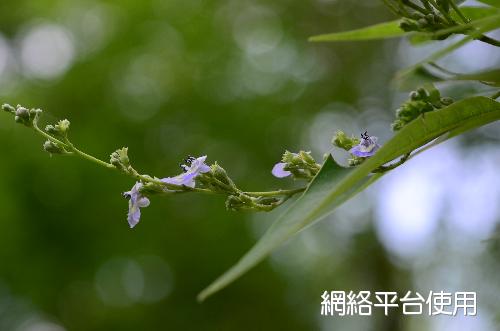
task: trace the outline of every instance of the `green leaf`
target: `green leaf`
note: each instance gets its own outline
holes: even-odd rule
[[[466,74],[460,74],[446,80],[475,80],[480,81],[492,86],[500,86],[500,69],[491,69],[493,70],[489,70],[476,73]]]
[[[402,90],[412,90],[417,86],[429,83],[452,81],[479,81],[487,85],[494,86],[500,86],[500,70],[499,68],[473,73],[465,74],[453,73],[446,70],[435,65],[435,67],[423,65],[422,66],[414,68],[401,74],[395,79],[395,83],[398,88]]]
[[[315,42],[348,41],[372,40],[379,39],[383,39],[399,37],[404,35],[408,33],[399,28],[400,20],[395,20],[366,27],[354,30],[347,31],[335,33],[325,34],[314,36],[309,38],[309,41]]]
[[[268,256],[273,250],[308,226],[320,220],[329,214],[338,206],[380,178],[382,174],[371,175],[372,171],[378,167],[418,148],[447,133],[446,139],[462,132],[500,119],[500,104],[492,99],[484,97],[473,97],[455,103],[438,111],[430,112],[418,118],[403,128],[372,157],[356,168],[344,168],[340,166],[329,156],[325,162],[321,170],[311,183],[307,191],[279,217],[252,249],[246,254],[229,270],[199,294],[198,299],[202,301],[231,283]]]
[[[490,7],[482,7],[468,6],[464,6],[459,8],[461,13],[467,18],[471,20],[473,24],[473,21],[482,19],[499,13],[498,9]],[[451,11],[451,15],[455,20],[460,21],[460,17],[458,15],[455,11]]]
[[[494,30],[500,27],[500,15],[494,15],[486,18],[482,20],[480,26],[475,30],[470,32],[467,36],[460,40],[432,54],[425,59],[408,68],[399,71],[396,75],[395,79],[400,80],[404,79],[404,76],[409,75],[419,67],[422,67],[424,64],[435,61],[440,58],[455,50],[476,38],[489,31]]]
[[[499,11],[493,8],[477,7],[463,7],[465,13],[469,14],[471,21],[467,24],[462,24],[439,30],[432,32],[420,32],[411,34],[410,41],[414,46],[428,41],[440,39],[440,37],[446,37],[449,33],[460,34],[468,34],[472,35],[471,40],[483,33],[498,28],[499,26],[498,22],[500,21]],[[470,30],[474,28],[481,31],[476,33]],[[458,16],[454,18],[458,20]],[[454,11],[455,15],[457,15]]]
[[[498,8],[500,8],[500,0],[476,0],[478,1],[485,4]]]

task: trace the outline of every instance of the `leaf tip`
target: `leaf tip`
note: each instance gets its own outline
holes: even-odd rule
[[[203,303],[208,296],[205,291],[204,289],[203,291],[198,294],[196,298],[196,301],[201,304],[202,303]]]

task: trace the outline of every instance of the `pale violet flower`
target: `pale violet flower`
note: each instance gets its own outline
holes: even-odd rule
[[[374,155],[376,151],[380,148],[380,146],[377,142],[378,138],[374,136],[369,136],[366,131],[361,135],[361,140],[359,144],[350,149],[349,152],[350,153],[358,157],[370,157]]]
[[[287,163],[283,162],[282,162],[275,164],[275,165],[272,170],[272,174],[276,177],[279,178],[283,178],[291,175],[291,172],[284,169],[286,167]]]
[[[150,202],[148,198],[141,195],[140,190],[142,188],[143,184],[137,181],[130,191],[123,193],[123,196],[129,199],[129,208],[128,215],[127,219],[130,226],[132,228],[139,222],[141,214],[140,208],[143,208],[149,206]]]
[[[186,158],[186,164],[180,166],[185,172],[175,177],[169,177],[161,179],[162,182],[169,184],[177,185],[181,186],[185,186],[193,188],[195,187],[195,178],[201,174],[206,173],[210,171],[210,167],[205,163],[207,156],[202,156],[197,158],[191,157]]]

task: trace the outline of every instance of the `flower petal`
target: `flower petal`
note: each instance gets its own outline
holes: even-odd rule
[[[145,197],[141,197],[137,202],[137,206],[140,208],[148,207],[150,205],[150,201],[149,199]]]
[[[373,156],[380,146],[379,145],[375,145],[370,151],[364,151],[362,150],[362,146],[358,145],[350,149],[349,152],[350,153],[358,157],[368,157]]]
[[[284,169],[287,164],[283,162],[282,162],[275,164],[275,165],[272,170],[272,174],[276,177],[279,178],[283,178],[291,175],[291,172]]]
[[[140,208],[136,206],[131,206],[133,207],[129,209],[128,218],[127,218],[130,228],[136,227],[134,226],[137,225],[140,219],[141,213]]]

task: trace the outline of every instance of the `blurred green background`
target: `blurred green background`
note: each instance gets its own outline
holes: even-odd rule
[[[433,157],[404,168],[407,181],[393,176],[338,211],[332,219],[303,233],[243,278],[201,305],[195,295],[246,252],[280,211],[267,214],[226,212],[222,197],[191,195],[153,198],[137,227],[131,230],[126,221],[127,201],[120,195],[134,184],[130,179],[77,158],[50,156],[42,151],[40,137],[18,125],[6,114],[0,114],[0,140],[2,144],[0,171],[0,330],[46,331],[77,330],[455,330],[493,330],[498,322],[498,240],[480,242],[495,235],[500,197],[498,181],[498,124],[473,133],[435,153]],[[299,185],[271,177],[270,170],[285,150],[311,149],[317,158],[330,150],[330,136],[339,128],[355,135],[365,129],[383,140],[390,136],[389,125],[394,110],[405,97],[389,85],[395,71],[413,60],[408,44],[399,40],[360,43],[314,44],[306,42],[310,35],[359,27],[394,18],[378,1],[193,1],[130,0],[120,1],[4,0],[0,2],[0,101],[43,108],[45,125],[66,117],[72,122],[71,140],[84,150],[105,160],[118,147],[127,146],[135,168],[161,178],[179,173],[178,163],[188,155],[208,155],[211,162],[218,160],[243,189],[258,191]],[[406,318],[400,313],[359,318],[320,317],[321,294],[326,290],[421,290],[468,290],[480,293],[479,314],[476,318]],[[471,55],[477,65],[498,64],[498,54],[490,47],[477,45],[445,62],[457,68],[470,69]],[[483,199],[467,209],[472,219],[487,222],[460,230],[460,223],[448,205],[470,200],[469,191]],[[448,89],[449,95],[472,94],[482,89],[475,84],[461,84]],[[477,168],[479,164],[486,168],[479,179],[464,170]],[[456,173],[445,186],[435,184],[452,170]],[[441,204],[428,212],[417,214],[438,200]],[[390,236],[395,224],[407,224]],[[469,183],[455,180],[470,175]],[[404,214],[416,216],[403,223]],[[419,220],[429,226],[419,229]],[[474,235],[469,231],[487,228]]]

